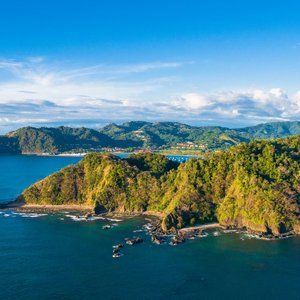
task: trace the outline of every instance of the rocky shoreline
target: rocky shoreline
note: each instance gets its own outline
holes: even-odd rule
[[[263,233],[257,232],[252,231],[246,228],[239,228],[224,226],[218,223],[209,223],[191,227],[187,227],[179,229],[174,229],[167,232],[164,232],[161,227],[161,223],[155,223],[149,231],[151,238],[152,242],[156,244],[160,244],[165,241],[167,237],[172,236],[173,238],[170,244],[175,245],[182,243],[188,239],[193,239],[197,237],[203,237],[207,236],[207,230],[215,229],[219,230],[214,232],[214,235],[217,236],[221,232],[227,233],[228,232],[234,232],[247,234],[257,239],[269,241],[290,238],[298,235],[293,231],[288,232],[277,235]]]
[[[83,213],[86,218],[94,216],[99,216],[111,218],[127,218],[132,217],[147,216],[151,217],[150,224],[147,229],[148,232],[151,237],[151,241],[156,244],[160,244],[166,241],[167,237],[172,236],[171,245],[176,245],[181,243],[188,239],[193,239],[197,237],[204,237],[207,229],[217,229],[224,232],[228,231],[232,231],[249,234],[258,239],[272,241],[270,240],[275,240],[288,238],[298,235],[294,231],[286,232],[279,235],[270,234],[252,231],[246,228],[237,228],[230,226],[224,226],[216,222],[212,223],[209,223],[178,229],[173,228],[165,233],[161,226],[162,220],[165,214],[158,212],[149,211],[143,212],[107,212],[99,214],[95,214],[92,206],[82,205],[48,205],[26,204],[14,201],[0,204],[0,210],[12,209],[17,212],[26,213],[47,213],[63,211],[74,211]]]

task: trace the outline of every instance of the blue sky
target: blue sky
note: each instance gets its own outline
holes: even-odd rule
[[[112,121],[119,122],[128,120],[175,121],[198,125],[219,125],[238,127],[271,121],[300,119],[300,1],[282,1],[225,1],[157,0],[147,1],[95,0],[75,1],[32,1],[1,0],[0,8],[0,131],[4,132],[24,125],[64,125],[97,127]]]

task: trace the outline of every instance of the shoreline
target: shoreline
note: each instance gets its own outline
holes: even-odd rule
[[[216,222],[212,223],[209,223],[198,225],[191,227],[185,227],[178,230],[179,233],[186,233],[195,231],[200,230],[205,230],[209,229],[218,228],[224,229],[226,228]]]
[[[57,205],[43,204],[27,204],[14,202],[8,202],[0,204],[0,210],[14,210],[18,212],[48,212],[71,211],[76,211],[78,212],[95,214],[93,206],[86,205],[68,204]],[[161,220],[166,214],[158,212],[153,211],[137,212],[120,212],[116,211],[114,212],[104,212],[97,215],[104,215],[114,217],[131,217],[146,216],[150,216],[155,217]]]
[[[73,153],[60,153],[56,154],[44,153],[15,153],[9,154],[8,152],[8,155],[12,155],[29,156],[49,157],[83,157],[91,153],[109,153],[113,155],[117,155],[121,154],[122,155],[127,155],[138,154],[141,152],[120,152],[118,151],[114,152],[100,151],[97,151],[93,152]],[[170,153],[166,153],[158,151],[154,151],[151,153],[155,153],[160,154],[166,156],[180,156],[185,157],[200,158],[200,154],[186,154]]]
[[[200,231],[200,232],[211,229],[219,229],[224,232],[227,230],[232,231],[232,230],[239,233],[251,235],[257,239],[261,240],[272,241],[276,240],[285,239],[298,236],[297,232],[291,231],[278,235],[268,234],[259,232],[255,232],[251,230],[246,228],[230,227],[230,228],[222,225],[222,224],[215,222],[214,223],[210,223],[198,225],[191,227],[187,227],[179,229],[178,232],[181,235],[189,237],[190,235],[193,236],[193,234]]]
[[[29,204],[20,204],[22,205],[11,207],[7,207],[22,212],[35,212],[56,211],[62,211],[73,210],[71,211],[90,212],[88,213],[94,212],[93,208],[92,206],[82,205],[49,205]]]
[[[36,213],[44,213],[69,211],[73,211],[80,212],[85,214],[89,214],[96,215],[93,206],[71,204],[57,205],[29,204],[20,203],[12,202],[8,202],[0,205],[0,210],[7,210],[11,209],[17,212]],[[194,226],[177,229],[177,234],[188,238],[192,236],[196,233],[211,229],[220,229],[223,231],[229,230],[233,230],[237,232],[244,233],[251,235],[258,239],[262,240],[271,241],[290,238],[294,237],[299,235],[293,231],[288,232],[277,235],[267,235],[263,233],[254,232],[245,228],[230,228],[223,225],[217,222],[213,222]],[[116,217],[123,218],[145,216],[153,217],[161,221],[165,217],[165,213],[157,212],[153,211],[137,212],[117,212],[104,212],[97,215],[109,217]],[[161,228],[157,228],[158,230],[157,234],[162,233],[161,232]],[[168,235],[168,232],[166,232],[162,235]],[[156,234],[154,231],[153,234]]]

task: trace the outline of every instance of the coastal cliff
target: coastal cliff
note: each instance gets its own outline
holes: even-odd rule
[[[142,212],[149,211],[161,213],[164,217],[162,221],[162,229],[166,231],[192,225],[215,221],[226,227],[244,228],[257,233],[277,235],[287,232],[299,233],[300,223],[300,136],[270,141],[253,141],[249,143],[235,146],[226,151],[213,154],[208,160],[192,159],[180,165],[169,160],[164,156],[149,153],[134,155],[126,159],[121,159],[112,155],[96,153],[88,155],[76,165],[65,168],[32,185],[21,194],[17,201],[29,204],[50,204],[57,205],[74,204],[89,205],[95,208],[95,212]]]

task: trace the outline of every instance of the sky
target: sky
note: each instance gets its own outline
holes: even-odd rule
[[[247,1],[221,0],[159,0],[74,0],[70,1],[46,0],[0,0],[0,132],[4,133],[22,126],[84,126],[96,128],[111,122],[119,123],[130,120],[161,121],[174,121],[195,125],[214,125],[232,127],[243,127],[261,123],[277,121],[300,120],[300,1],[258,0]]]

